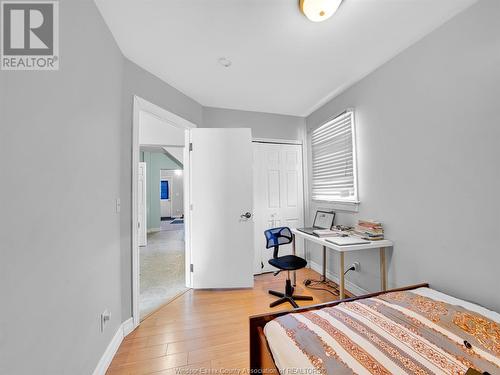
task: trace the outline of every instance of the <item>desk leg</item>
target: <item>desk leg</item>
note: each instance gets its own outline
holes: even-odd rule
[[[322,268],[322,276],[321,281],[326,281],[326,265],[327,267],[326,250],[327,252],[326,246],[323,246],[323,251]]]
[[[339,288],[340,286],[339,294],[339,298],[344,300],[345,296],[345,287],[344,268],[344,252],[340,252],[339,255],[339,275],[340,283]]]
[[[381,288],[382,292],[387,290],[387,277],[385,252],[385,248],[381,246],[380,251],[380,270]]]
[[[292,254],[295,255],[296,255],[296,238],[295,234],[292,234]],[[292,276],[292,284],[295,288],[296,284],[296,271],[293,271]]]

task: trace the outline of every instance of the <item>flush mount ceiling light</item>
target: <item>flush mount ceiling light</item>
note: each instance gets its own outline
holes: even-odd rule
[[[325,20],[331,17],[337,10],[341,4],[342,0],[300,0],[299,3],[300,8],[304,15],[311,21],[316,22],[320,22]]]
[[[228,58],[222,57],[218,59],[219,64],[226,68],[230,67],[232,63]]]

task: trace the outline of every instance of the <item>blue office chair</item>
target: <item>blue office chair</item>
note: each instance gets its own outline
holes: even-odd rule
[[[269,294],[276,296],[281,298],[270,304],[270,307],[274,307],[283,303],[288,302],[295,308],[299,307],[295,301],[296,300],[313,300],[313,297],[309,296],[305,296],[293,295],[294,289],[291,284],[290,275],[290,271],[294,271],[305,267],[308,264],[306,260],[297,256],[293,255],[278,256],[279,246],[291,243],[293,239],[293,235],[288,227],[279,227],[266,230],[264,233],[266,238],[266,248],[268,249],[272,247],[274,248],[273,258],[269,260],[269,263],[280,270],[274,273],[275,276],[283,270],[287,270],[287,276],[285,288],[285,293],[269,290]]]

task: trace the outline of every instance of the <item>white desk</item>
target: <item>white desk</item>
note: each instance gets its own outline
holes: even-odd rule
[[[307,234],[296,229],[291,229],[293,235],[292,248],[293,255],[295,252],[295,238],[296,236],[323,246],[323,273],[322,277],[326,280],[326,250],[327,248],[338,252],[340,261],[338,266],[339,277],[340,281],[339,286],[341,299],[345,298],[344,259],[344,253],[361,250],[375,249],[379,249],[380,261],[380,267],[381,289],[384,292],[387,288],[387,275],[385,255],[385,248],[394,246],[393,245],[392,241],[387,240],[371,241],[370,243],[354,245],[346,245],[342,246],[334,244],[316,236]],[[296,275],[294,271],[293,276],[293,285],[296,285]]]

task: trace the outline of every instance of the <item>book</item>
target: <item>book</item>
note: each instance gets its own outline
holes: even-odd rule
[[[382,228],[382,223],[374,221],[368,220],[359,220],[358,222],[358,226],[360,226],[370,228],[374,228],[374,229],[378,228]]]
[[[354,245],[365,244],[369,243],[369,241],[355,237],[329,237],[325,239],[326,241],[340,246],[345,246]]]
[[[318,237],[329,237],[334,236],[338,233],[337,232],[332,230],[326,229],[316,229],[318,230],[313,230],[313,234]]]
[[[359,237],[369,240],[380,240],[384,239],[384,231],[382,223],[374,220],[358,220],[358,223],[353,230],[353,234]]]

